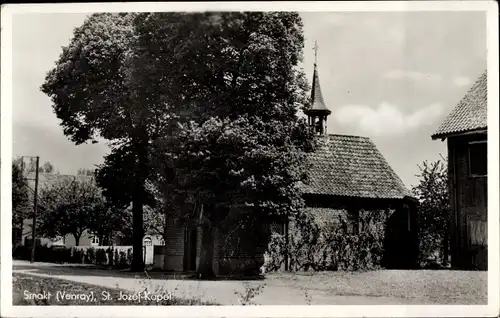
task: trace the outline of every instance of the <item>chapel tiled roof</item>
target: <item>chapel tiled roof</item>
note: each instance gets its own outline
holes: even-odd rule
[[[432,136],[433,139],[444,138],[452,134],[468,132],[487,128],[487,73],[485,70],[472,86],[466,94],[460,101],[449,115],[445,119],[434,134]]]
[[[309,181],[301,186],[304,194],[318,194],[365,198],[392,199],[401,199],[412,195],[398,176],[393,170],[371,140],[365,137],[342,135],[328,135],[324,144],[314,153],[309,154],[308,159],[311,165]]]

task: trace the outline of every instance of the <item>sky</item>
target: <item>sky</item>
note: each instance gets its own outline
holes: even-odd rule
[[[317,63],[322,92],[326,105],[332,112],[328,119],[328,133],[343,134],[370,137],[395,171],[408,187],[417,183],[418,164],[425,160],[435,160],[446,154],[446,142],[431,140],[430,136],[486,67],[486,15],[482,12],[307,12],[301,14],[304,25],[305,41],[303,67],[310,83],[312,79],[315,40],[319,46]],[[50,161],[61,174],[75,174],[79,168],[91,168],[101,163],[109,148],[103,143],[76,146],[64,136],[58,120],[52,110],[50,99],[39,90],[47,72],[53,67],[63,47],[69,43],[74,28],[80,26],[85,19],[86,14],[29,14],[13,15],[13,156],[38,155],[41,162]]]

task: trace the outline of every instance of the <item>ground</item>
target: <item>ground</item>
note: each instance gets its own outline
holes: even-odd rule
[[[386,270],[348,273],[338,272],[303,273],[290,273],[268,274],[263,280],[228,280],[200,281],[189,279],[182,275],[171,273],[145,273],[135,274],[124,271],[96,269],[88,266],[62,265],[39,263],[32,264],[22,261],[13,261],[13,274],[24,274],[68,280],[74,282],[96,285],[110,289],[118,288],[133,292],[143,291],[146,285],[148,290],[161,290],[171,292],[174,298],[193,299],[217,303],[223,305],[255,304],[266,305],[304,305],[308,304],[321,305],[391,305],[462,304],[464,305],[487,304],[487,271],[421,270]],[[261,292],[254,297],[250,295],[260,287]]]

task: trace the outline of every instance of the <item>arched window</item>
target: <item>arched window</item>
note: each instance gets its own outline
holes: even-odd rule
[[[144,244],[142,245],[147,246],[152,246],[152,239],[149,237],[145,237],[144,240]]]

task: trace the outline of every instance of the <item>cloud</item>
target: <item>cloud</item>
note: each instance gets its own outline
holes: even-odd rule
[[[418,81],[432,81],[437,82],[441,80],[440,76],[436,74],[426,73],[415,71],[411,71],[395,69],[387,72],[381,76],[385,79],[408,79]]]
[[[362,130],[370,135],[381,136],[396,134],[404,134],[419,127],[431,124],[434,120],[440,116],[442,112],[442,108],[441,104],[436,103],[422,108],[412,113],[408,114],[402,113],[398,107],[386,102],[382,102],[379,106],[374,109],[366,105],[346,105],[341,107],[335,114],[336,118],[339,123],[350,125],[357,125]]]
[[[465,76],[456,76],[458,77],[454,77],[452,81],[454,85],[462,87],[464,86],[468,86],[472,84],[472,82],[470,78]]]

